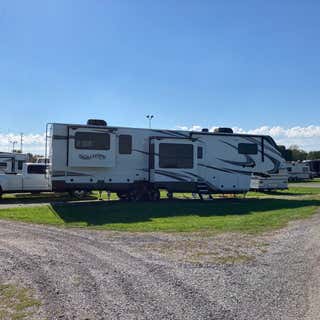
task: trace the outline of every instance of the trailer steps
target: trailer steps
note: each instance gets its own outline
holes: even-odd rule
[[[197,185],[197,189],[199,197],[201,200],[205,200],[204,199],[203,195],[208,195],[208,197],[211,201],[212,199],[210,192],[210,191],[207,184],[204,182],[198,182]]]

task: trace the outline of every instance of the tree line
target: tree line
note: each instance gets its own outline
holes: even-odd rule
[[[283,157],[286,161],[294,161],[311,160],[320,159],[320,151],[312,151],[308,152],[302,149],[298,146],[297,145],[293,145],[288,148],[284,147],[286,146],[280,145],[282,146],[278,146],[281,153]]]

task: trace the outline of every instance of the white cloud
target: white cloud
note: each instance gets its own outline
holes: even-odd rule
[[[23,152],[28,152],[40,154],[44,154],[45,150],[45,134],[25,134],[23,137]],[[0,151],[4,152],[11,151],[13,146],[13,142],[17,142],[15,144],[15,149],[20,149],[20,134],[9,133],[7,134],[0,134]]]
[[[269,126],[263,126],[258,128],[247,130],[237,127],[232,128],[234,132],[243,133],[269,135],[273,137],[277,143],[285,146],[296,145],[308,151],[313,150],[320,150],[320,126],[311,125],[305,127],[297,126],[289,128],[286,128],[278,126],[271,127]],[[183,126],[177,126],[177,128],[183,130],[188,130],[199,131],[203,128],[199,125],[195,125],[191,127]],[[209,130],[212,132],[218,126],[212,126]]]

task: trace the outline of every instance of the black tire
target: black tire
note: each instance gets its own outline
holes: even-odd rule
[[[174,199],[173,198],[173,193],[171,192],[167,192],[167,198],[170,200]]]
[[[88,191],[84,190],[80,190],[81,189],[77,190],[73,190],[70,192],[71,196],[75,198],[81,200],[79,199],[83,199],[88,195]]]
[[[129,199],[129,194],[127,193],[118,192],[117,195],[119,199],[119,200],[124,201],[130,200]]]
[[[161,192],[157,189],[155,189],[151,191],[149,195],[149,200],[154,201],[159,201],[161,196],[160,193]]]

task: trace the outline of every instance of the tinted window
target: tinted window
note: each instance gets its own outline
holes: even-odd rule
[[[290,167],[288,167],[287,170],[288,172],[292,172],[292,168]]]
[[[193,168],[193,144],[179,144],[159,143],[159,168]]]
[[[257,144],[247,143],[239,143],[238,146],[238,150],[239,154],[257,154],[258,152],[258,148]]]
[[[203,159],[203,147],[198,147],[197,150],[197,158],[199,159]]]
[[[45,174],[46,172],[46,166],[44,165],[29,165],[27,170],[29,174]]]
[[[78,149],[100,150],[109,150],[110,148],[110,136],[108,133],[86,132],[76,132],[75,137],[75,148]]]
[[[130,135],[120,135],[119,138],[119,154],[131,154],[132,152],[132,136]]]

